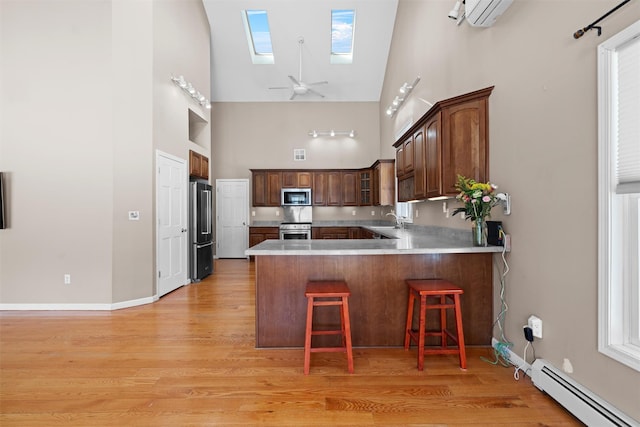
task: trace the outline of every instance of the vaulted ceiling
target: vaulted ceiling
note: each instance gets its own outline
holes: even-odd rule
[[[395,19],[398,0],[202,0],[211,26],[212,102],[378,102],[380,98]],[[252,63],[242,17],[243,10],[267,10],[275,63],[270,65]],[[331,39],[331,9],[356,9],[353,64],[330,64]],[[301,36],[305,39],[302,45],[302,73],[304,82],[329,81],[327,84],[312,87],[323,94],[324,98],[311,94],[296,97],[290,101],[292,89],[269,89],[269,87],[292,86],[288,76],[299,77],[299,45],[298,40]]]

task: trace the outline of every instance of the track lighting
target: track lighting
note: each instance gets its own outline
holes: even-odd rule
[[[398,90],[399,94],[394,98],[390,106],[387,108],[386,113],[390,117],[394,115],[418,83],[420,80],[420,76],[418,76],[413,83],[410,84],[405,82]]]
[[[355,138],[356,134],[355,130],[344,131],[340,131],[331,129],[327,131],[319,130],[312,130],[308,132],[308,135],[314,138],[321,136],[327,136],[331,137],[342,136],[346,136],[351,138]]]
[[[456,21],[459,17],[461,7],[463,2],[461,0],[457,0],[455,4],[453,9],[449,12],[448,17]]]
[[[177,77],[172,76],[171,79],[176,85],[182,89],[187,93],[202,106],[208,109],[212,108],[210,102],[207,98],[194,88],[192,84],[186,81],[182,75],[181,75]]]

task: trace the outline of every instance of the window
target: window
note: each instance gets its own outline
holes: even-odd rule
[[[243,20],[251,57],[254,64],[274,64],[274,59],[270,31],[268,21],[267,10],[244,10],[242,14]]]
[[[640,372],[640,282],[639,278],[640,248],[640,20],[631,26],[600,45],[598,49],[598,111],[599,135],[598,140],[599,222],[598,257],[599,319],[598,346],[600,352]]]
[[[350,10],[334,9],[331,12],[331,64],[351,64],[353,60],[353,46],[355,18],[355,10],[351,9]]]

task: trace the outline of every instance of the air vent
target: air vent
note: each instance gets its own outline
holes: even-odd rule
[[[306,150],[304,149],[294,149],[294,161],[305,161],[306,159]]]

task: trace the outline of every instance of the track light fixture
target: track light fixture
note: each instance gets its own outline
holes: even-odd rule
[[[182,89],[187,93],[202,106],[208,109],[212,108],[210,102],[207,98],[194,88],[192,84],[185,80],[183,76],[181,75],[177,77],[172,76],[171,79],[176,85]]]
[[[331,137],[342,136],[347,136],[351,138],[355,138],[356,134],[355,130],[344,131],[340,131],[331,129],[327,131],[321,130],[312,130],[308,132],[308,135],[314,138],[321,136],[327,136]]]
[[[398,90],[398,94],[393,100],[390,106],[386,109],[386,114],[391,117],[393,116],[404,102],[411,92],[420,81],[420,76],[418,76],[413,83],[410,84],[405,82]]]
[[[459,18],[460,12],[463,2],[462,0],[457,0],[455,4],[453,9],[449,12],[448,17],[454,20],[456,20]]]

